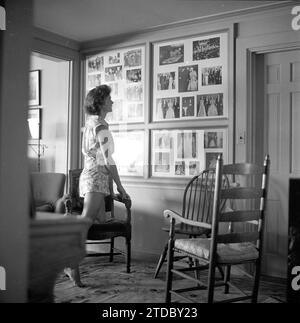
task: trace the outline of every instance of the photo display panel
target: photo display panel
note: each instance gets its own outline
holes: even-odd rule
[[[215,168],[218,155],[221,153],[225,163],[227,162],[227,129],[207,129],[203,130],[191,129],[184,129],[180,130],[152,130],[152,175],[155,176],[182,177],[189,177],[194,176],[205,169],[211,168]]]
[[[137,131],[134,130],[130,131],[112,131],[112,134],[114,142],[114,150],[113,157],[115,161],[120,175],[131,176],[143,176],[144,160],[144,137],[145,135],[143,130],[139,130]]]
[[[221,33],[190,38],[157,43],[154,44],[153,71],[153,108],[152,117],[153,121],[196,119],[215,118],[228,117],[228,37],[227,33]]]
[[[114,103],[112,109],[113,111],[107,115],[107,120],[110,124],[119,123],[144,122],[145,90],[145,46],[141,46],[108,51],[87,57],[86,62],[86,93],[93,88],[102,84],[108,84],[112,89],[111,96]]]

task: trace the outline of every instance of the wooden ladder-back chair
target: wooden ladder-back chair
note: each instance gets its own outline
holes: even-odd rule
[[[207,290],[207,301],[212,304],[214,297],[214,287],[225,286],[225,293],[229,294],[229,287],[236,289],[244,295],[221,301],[226,302],[243,301],[251,298],[253,303],[257,302],[262,254],[265,212],[270,161],[267,155],[263,166],[248,163],[224,165],[220,154],[217,163],[213,205],[212,222],[210,226],[212,232],[210,239],[174,239],[175,229],[175,220],[183,223],[187,223],[186,219],[168,210],[165,211],[165,216],[170,218],[171,224],[168,251],[168,263],[166,289],[166,302],[171,302],[171,294],[188,301],[195,302],[191,298],[182,294],[198,290]],[[231,266],[254,262],[255,272],[253,288],[251,295],[245,293],[230,283],[230,274]],[[191,268],[175,269],[173,262],[174,252],[178,252],[196,259],[202,264]],[[172,289],[172,279],[174,274],[198,283],[196,287]],[[245,180],[246,186],[242,185],[223,186],[224,177],[235,177],[239,175],[253,178]],[[187,274],[188,270],[200,271],[208,268],[208,278],[206,283]],[[224,278],[219,282],[215,282],[215,268],[222,265],[226,268]],[[235,203],[235,210],[230,209],[224,210],[221,206],[225,199],[233,201],[241,200]],[[231,224],[244,223],[248,231],[236,232]],[[221,232],[221,224],[228,224],[228,232]],[[203,223],[196,221],[189,222],[189,224],[201,227]],[[253,224],[251,230],[249,224]],[[256,187],[259,181],[260,186]]]
[[[123,200],[119,194],[110,195],[105,198],[105,206],[106,212],[111,212],[111,220],[100,224],[93,224],[90,228],[87,235],[87,244],[110,244],[110,249],[109,253],[88,253],[87,256],[98,256],[109,255],[109,261],[112,262],[114,255],[118,255],[124,253],[114,247],[114,239],[117,237],[124,237],[126,244],[126,269],[128,273],[130,272],[131,252],[131,200],[129,199]],[[67,213],[77,214],[81,214],[83,209],[83,199],[79,195],[79,179],[82,169],[69,170],[69,199],[66,204]],[[125,207],[125,215],[124,219],[117,219],[114,215],[114,202],[121,202]]]
[[[203,237],[209,237],[211,232],[212,210],[213,205],[215,169],[207,169],[192,178],[188,183],[184,191],[182,205],[182,211],[180,215],[186,221],[175,224],[174,233],[179,234],[186,235],[190,238]],[[167,256],[168,242],[165,245],[158,262],[155,273],[154,278],[156,278]],[[193,222],[201,222],[203,226],[194,226]],[[161,228],[165,231],[169,233],[170,226]],[[222,206],[223,208],[227,202],[223,200]],[[228,181],[225,181],[223,185],[228,186]],[[179,255],[176,259],[182,259]],[[222,274],[222,269],[220,267],[221,272]],[[190,265],[191,263],[191,257],[190,259]]]

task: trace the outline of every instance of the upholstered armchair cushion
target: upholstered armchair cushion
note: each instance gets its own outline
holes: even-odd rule
[[[31,175],[31,181],[33,198],[36,210],[39,211],[60,213],[64,213],[65,211],[64,203],[65,197],[63,196],[64,192],[64,187],[66,178],[65,174],[59,173],[42,173],[32,172]]]

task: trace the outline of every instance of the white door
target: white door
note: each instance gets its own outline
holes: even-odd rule
[[[286,277],[287,263],[288,239],[288,203],[289,177],[300,177],[300,51],[290,51],[266,54],[265,57],[265,113],[264,117],[265,121],[265,139],[264,150],[270,154],[271,164],[268,201],[268,209],[266,223],[266,234],[263,270],[267,275],[282,277]]]

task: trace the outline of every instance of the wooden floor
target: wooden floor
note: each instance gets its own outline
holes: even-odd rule
[[[113,263],[108,262],[108,257],[87,257],[81,264],[80,269],[82,276],[82,281],[86,284],[85,288],[74,287],[67,277],[62,274],[58,277],[55,289],[55,302],[60,303],[164,303],[165,283],[165,275],[166,265],[163,266],[158,278],[154,280],[153,276],[157,262],[151,261],[144,262],[132,260],[132,270],[130,274],[126,273],[124,260],[122,256],[117,256]],[[261,281],[259,293],[259,302],[264,303],[278,303],[285,300],[285,283],[276,279],[268,279],[263,277]],[[250,278],[239,271],[234,270],[232,274],[232,282],[241,288],[246,291],[250,291],[252,286]],[[206,302],[205,291],[189,294],[198,303]],[[223,293],[223,289],[218,288],[216,292],[216,299],[222,300],[226,298]],[[178,277],[174,282],[178,288],[182,287],[183,280]],[[232,291],[230,296],[240,295]],[[179,303],[179,300],[173,299],[171,300]],[[205,271],[202,276],[205,280]]]

